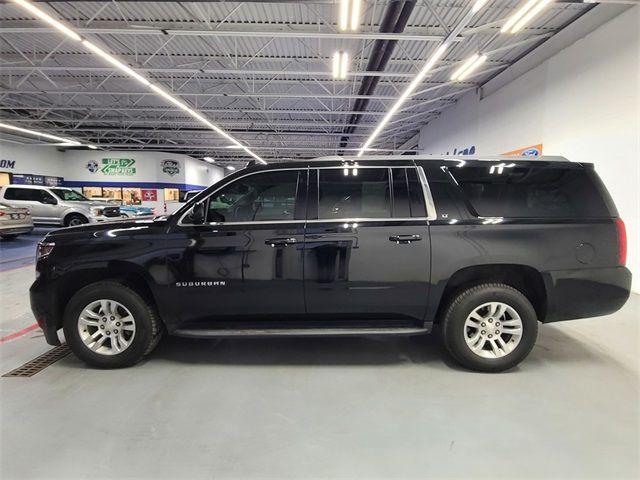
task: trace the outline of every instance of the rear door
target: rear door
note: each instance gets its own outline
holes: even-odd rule
[[[317,168],[310,171],[307,226],[304,257],[306,306],[309,314],[335,315],[337,319],[380,319],[403,318],[421,321],[424,317],[429,289],[430,271],[430,244],[428,216],[425,200],[426,181],[421,183],[417,168],[410,164],[391,167],[385,166],[333,167]]]

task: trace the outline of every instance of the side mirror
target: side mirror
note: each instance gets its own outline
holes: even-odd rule
[[[57,205],[58,201],[54,198],[49,196],[46,196],[42,198],[41,203],[46,204],[53,205]]]
[[[190,217],[194,224],[203,224],[205,221],[205,216],[204,203],[200,202],[194,205],[191,212]]]

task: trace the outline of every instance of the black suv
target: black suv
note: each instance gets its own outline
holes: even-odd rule
[[[608,193],[590,164],[572,163],[560,158],[435,158],[402,156],[382,158],[339,158],[247,167],[205,190],[169,217],[74,227],[50,232],[38,246],[37,278],[31,289],[31,306],[49,344],[59,345],[57,330],[62,328],[70,348],[84,361],[97,367],[122,367],[134,364],[155,347],[163,333],[188,337],[420,334],[439,326],[449,353],[463,365],[480,371],[500,371],[517,365],[533,349],[539,323],[609,314],[621,308],[629,296],[631,273],[625,268],[626,236],[623,224]]]

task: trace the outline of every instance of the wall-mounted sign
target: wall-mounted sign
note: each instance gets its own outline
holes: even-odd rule
[[[99,170],[99,166],[97,161],[94,160],[90,160],[85,166],[85,168],[91,173],[95,173]]]
[[[63,177],[54,177],[38,175],[24,174],[13,174],[11,177],[11,184],[32,185],[61,186],[63,183]]]
[[[472,145],[472,146],[464,148],[459,148],[461,149],[454,148],[452,155],[456,156],[473,155],[474,155],[476,151],[476,147]],[[447,155],[449,155],[449,152],[447,152]]]
[[[104,175],[117,176],[132,176],[136,174],[135,159],[115,158],[103,158],[101,163],[102,163],[101,171]]]
[[[143,201],[152,202],[156,202],[157,200],[157,190],[153,189],[142,189],[141,191],[142,199]]]
[[[543,144],[538,144],[531,146],[518,149],[508,152],[501,154],[507,156],[531,156],[533,157],[542,156]]]
[[[16,161],[14,160],[0,159],[0,168],[7,169],[14,169],[16,164]]]
[[[174,176],[180,173],[180,163],[175,160],[171,160],[167,159],[161,161],[161,167],[163,172],[170,176]]]

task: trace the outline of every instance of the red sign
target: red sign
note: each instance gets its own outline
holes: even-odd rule
[[[141,190],[142,200],[145,201],[152,202],[156,202],[157,200],[157,190],[153,189],[143,189]]]

